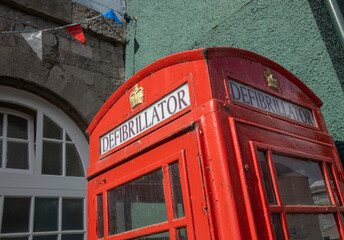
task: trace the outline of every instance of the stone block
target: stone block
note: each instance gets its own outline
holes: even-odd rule
[[[12,49],[8,47],[0,47],[0,57],[1,55],[0,61],[1,71],[1,75],[7,76],[11,76],[11,75],[13,71],[13,64]]]
[[[30,14],[19,12],[16,11],[15,14],[18,15],[16,20],[19,21],[26,26],[30,26],[35,29],[43,29],[47,28],[45,20],[39,17]],[[52,27],[52,23],[49,23],[49,27],[48,28]]]
[[[78,55],[80,55],[84,57],[91,58],[93,57],[93,51],[92,47],[83,45],[80,41],[76,40],[72,40],[71,43],[71,48],[72,52]],[[87,43],[87,38],[86,40],[86,45]]]
[[[44,86],[47,80],[49,74],[52,67],[52,64],[42,61],[37,58],[36,60],[32,59],[32,61],[30,63],[30,69],[27,76],[27,79],[38,84],[42,86]]]
[[[112,52],[116,50],[117,45],[116,43],[103,40],[100,40],[99,45],[100,43],[100,51],[103,52],[103,51]]]
[[[1,0],[9,4],[15,5],[19,7],[24,10],[38,14],[42,15],[42,14],[59,20],[60,21],[67,22],[71,22],[72,18],[71,19],[72,13],[72,4],[71,0],[48,1],[44,0],[29,0],[31,1],[23,0]]]
[[[87,34],[86,42],[87,46],[90,46],[94,48],[99,48],[99,40],[96,36],[89,34]]]
[[[77,62],[76,66],[89,71],[99,72],[100,63],[99,61],[95,61],[92,59],[81,56],[78,56],[77,58]]]
[[[101,73],[110,77],[112,77],[116,76],[116,73],[118,73],[115,68],[113,64],[105,63],[107,62],[102,62],[100,65],[100,71]]]
[[[43,32],[42,37],[42,42],[47,45],[50,46],[54,47],[57,46],[57,37],[55,35],[48,32]]]
[[[56,35],[57,37],[58,50],[72,51],[71,50],[71,43],[70,39],[69,39],[59,36]]]
[[[76,65],[78,60],[77,61],[77,56],[70,51],[66,51],[60,50],[59,49],[58,54],[59,55],[57,61],[61,63],[62,64],[71,65],[75,66]]]
[[[0,27],[1,31],[11,31],[12,23],[12,21],[8,19],[1,17],[0,18]],[[2,16],[4,16],[3,14]]]
[[[43,45],[43,60],[45,61],[54,62],[58,62],[59,52],[58,54],[57,46],[51,46],[44,44]]]
[[[62,68],[72,74],[73,78],[76,78],[81,80],[88,86],[93,86],[94,84],[94,72],[78,68],[73,66],[67,65],[62,65]]]
[[[67,84],[72,79],[72,75],[68,72],[64,70],[61,66],[55,65],[54,65],[50,71],[46,82],[45,87],[53,91],[59,95],[63,96],[65,92]]]
[[[12,53],[13,57],[12,66],[13,64],[13,69],[12,76],[24,79],[28,78],[27,77],[27,75],[30,70],[30,65],[29,63],[34,60],[38,59],[37,55],[32,51],[32,53],[30,54],[17,51],[13,51]]]
[[[95,89],[100,99],[101,99],[105,102],[111,95],[114,91],[114,85],[112,84],[112,80],[111,78],[106,76],[107,75],[100,74],[96,74],[95,77],[95,81],[94,83]]]
[[[13,34],[0,34],[0,45],[5,46],[13,47],[15,44],[17,36],[16,36]]]

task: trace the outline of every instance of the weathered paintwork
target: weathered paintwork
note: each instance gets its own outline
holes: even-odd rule
[[[263,57],[248,51],[232,48],[207,48],[180,53],[163,58],[138,72],[113,94],[100,110],[88,128],[90,136],[90,166],[87,173],[88,183],[88,239],[97,239],[97,208],[96,197],[101,194],[107,197],[107,191],[160,167],[166,172],[171,162],[178,161],[185,209],[185,217],[178,219],[173,218],[172,196],[168,182],[169,174],[165,175],[164,188],[168,217],[168,221],[151,226],[114,235],[108,236],[108,202],[104,196],[104,239],[126,239],[169,230],[170,239],[178,239],[175,228],[186,227],[188,239],[275,239],[270,213],[280,213],[285,239],[289,236],[285,214],[292,212],[336,213],[340,235],[343,236],[343,224],[339,213],[344,211],[343,206],[315,207],[289,207],[282,204],[280,195],[277,193],[278,205],[269,206],[265,195],[260,167],[256,156],[258,149],[286,154],[309,159],[333,166],[336,181],[343,183],[343,174],[332,138],[328,133],[320,112],[321,100],[295,76],[279,65]],[[277,103],[268,111],[248,103],[255,98],[241,89],[244,101],[236,101],[232,94],[229,79],[254,89],[267,95],[269,99],[275,98],[313,112],[314,124],[307,124],[282,114]],[[167,97],[186,83],[188,87],[188,95],[175,92],[175,100],[179,99],[180,110],[162,119],[162,106],[159,111],[161,120],[148,124],[139,117],[153,107],[153,116],[159,101],[169,101]],[[128,136],[132,130],[132,136],[119,144],[102,151],[100,139],[115,141],[116,134],[121,134],[124,130]],[[130,94],[142,86],[143,90],[142,103],[132,108],[130,104]],[[268,69],[278,81],[278,89],[269,87],[264,73]],[[343,202],[343,194],[339,190],[339,196]],[[329,190],[334,203],[334,194]],[[256,103],[261,106],[264,102]]]

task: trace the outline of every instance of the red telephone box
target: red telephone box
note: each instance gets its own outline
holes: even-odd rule
[[[175,54],[164,58],[143,69],[131,78],[113,94],[100,110],[88,129],[90,136],[90,166],[88,170],[88,239],[198,239],[344,239],[344,193],[343,172],[332,138],[328,133],[320,111],[321,100],[295,76],[279,65],[263,57],[248,51],[231,48],[207,48]]]

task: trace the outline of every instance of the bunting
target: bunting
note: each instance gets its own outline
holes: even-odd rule
[[[86,46],[86,40],[83,32],[81,26],[82,23],[98,18],[103,17],[110,18],[114,20],[118,24],[120,24],[124,29],[125,27],[119,19],[115,13],[113,9],[107,12],[89,19],[86,19],[80,22],[59,27],[52,28],[40,30],[26,30],[10,31],[6,31],[0,32],[0,34],[20,33],[21,35],[37,55],[41,61],[42,59],[42,51],[43,53],[42,44],[42,32],[56,30],[65,29],[75,38],[81,42]],[[135,18],[133,18],[125,14],[120,13],[129,24],[133,20],[138,20]]]
[[[77,25],[66,27],[66,30],[75,38],[80,41],[86,46],[86,40],[84,35],[80,24],[77,24]]]
[[[103,14],[102,16],[113,19],[113,20],[119,24],[124,28],[125,28],[123,24],[121,22],[116,15],[113,10],[111,10],[108,12]]]
[[[21,33],[22,36],[30,46],[37,55],[41,61],[42,59],[42,31],[38,31],[40,32],[26,33]]]

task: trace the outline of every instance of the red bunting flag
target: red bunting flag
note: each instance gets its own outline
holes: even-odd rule
[[[84,35],[80,24],[76,24],[78,25],[74,25],[72,26],[66,27],[67,31],[74,37],[80,41],[86,46],[86,45],[85,41],[86,43],[85,37]]]

